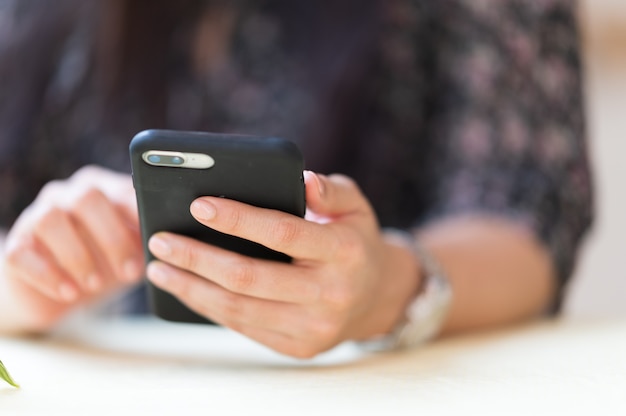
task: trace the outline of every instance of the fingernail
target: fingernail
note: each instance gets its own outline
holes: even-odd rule
[[[320,196],[324,196],[326,192],[325,182],[322,179],[323,175],[314,174],[318,183]]]
[[[168,280],[168,276],[164,269],[157,263],[153,262],[148,265],[147,271],[147,275],[150,280],[151,281],[159,286],[165,286]]]
[[[190,209],[192,215],[198,219],[207,221],[215,218],[216,214],[216,210],[215,206],[211,203],[205,200],[196,200],[191,204]]]
[[[98,276],[97,274],[93,273],[87,277],[86,282],[86,287],[89,291],[93,292],[97,292],[101,287],[101,280]]]
[[[172,250],[170,245],[162,236],[155,235],[150,238],[149,242],[149,246],[150,250],[155,256],[160,257],[166,257],[172,254]]]
[[[71,302],[75,301],[78,297],[79,295],[77,289],[73,287],[73,286],[66,283],[64,283],[59,286],[58,292],[61,299],[66,302]]]
[[[139,260],[133,259],[129,259],[124,263],[123,268],[123,275],[124,279],[128,282],[133,282],[140,278],[143,270],[143,264]]]
[[[306,175],[313,178],[313,179],[316,183],[320,196],[324,196],[325,190],[324,184],[319,175],[312,171],[305,171]]]

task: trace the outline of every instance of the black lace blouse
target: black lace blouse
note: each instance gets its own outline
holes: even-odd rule
[[[7,228],[47,180],[68,176],[81,165],[93,163],[128,172],[127,144],[132,136],[142,129],[156,127],[282,136],[300,143],[308,168],[322,172],[342,172],[355,178],[370,199],[383,226],[404,227],[419,226],[446,216],[483,213],[509,218],[530,228],[549,247],[562,287],[573,272],[577,250],[592,217],[591,182],[585,141],[580,46],[574,2],[565,0],[341,0],[136,1],[148,5],[126,14],[126,29],[116,30],[115,1],[57,0],[0,0],[0,223]]]

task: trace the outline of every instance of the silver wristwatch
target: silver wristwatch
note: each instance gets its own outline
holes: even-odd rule
[[[420,265],[423,277],[421,289],[406,309],[404,318],[390,334],[378,339],[358,343],[369,350],[378,351],[409,348],[419,345],[437,336],[443,325],[452,301],[452,290],[449,280],[437,261],[420,245],[410,233],[393,230],[392,233],[397,233],[411,244],[410,246]]]

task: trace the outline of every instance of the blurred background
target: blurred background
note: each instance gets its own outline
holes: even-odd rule
[[[626,93],[626,0],[580,0],[580,12],[586,50],[586,81],[590,150],[595,171],[596,195],[596,220],[593,232],[588,239],[574,280],[570,288],[565,310],[568,315],[580,318],[596,318],[617,316],[626,317]]]

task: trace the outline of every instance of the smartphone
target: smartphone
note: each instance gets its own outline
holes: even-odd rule
[[[221,233],[206,227],[196,221],[190,214],[190,204],[197,198],[203,196],[216,196],[235,200],[259,207],[279,210],[303,218],[306,209],[303,175],[304,162],[300,151],[293,142],[279,138],[165,130],[147,130],[137,134],[130,143],[130,151],[133,181],[137,199],[144,251],[147,263],[155,259],[148,249],[148,241],[155,232],[166,231],[183,235],[248,256],[276,261],[289,262],[290,257],[254,242]],[[175,297],[148,282],[149,303],[153,312],[163,319],[176,322],[213,323],[189,309]]]

